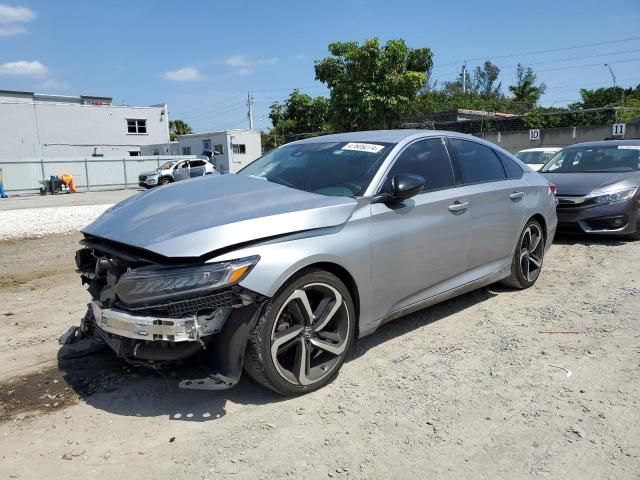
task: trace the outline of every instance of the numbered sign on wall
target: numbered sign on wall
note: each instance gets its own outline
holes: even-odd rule
[[[532,129],[530,130],[529,131],[529,140],[532,141],[540,140],[540,130],[538,129]]]
[[[615,136],[624,136],[625,132],[625,128],[626,124],[622,123],[614,123],[612,127],[612,135]]]

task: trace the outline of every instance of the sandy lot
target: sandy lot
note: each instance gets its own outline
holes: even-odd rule
[[[72,268],[78,233],[27,240],[0,242],[0,319],[4,327],[0,356],[0,478],[40,479],[75,478],[265,478],[399,478],[490,479],[539,478],[578,479],[640,479],[640,281],[640,244],[613,240],[559,239],[547,256],[542,277],[534,288],[519,293],[496,286],[485,288],[386,325],[375,334],[359,341],[336,381],[320,391],[298,398],[280,398],[245,378],[237,388],[226,392],[183,391],[177,388],[178,371],[160,375],[127,367],[105,351],[83,359],[58,361],[57,337],[82,316],[88,297]]]

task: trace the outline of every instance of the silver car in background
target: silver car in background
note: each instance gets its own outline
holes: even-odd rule
[[[291,143],[271,151],[235,175],[209,176],[141,193],[114,206],[84,230],[84,248],[76,253],[76,262],[93,300],[80,328],[84,335],[98,335],[129,363],[159,368],[195,355],[208,365],[209,376],[183,382],[183,386],[214,389],[231,387],[239,381],[243,368],[258,382],[282,394],[301,394],[324,386],[337,375],[355,338],[371,334],[383,323],[463,293],[499,281],[518,289],[535,284],[556,229],[555,199],[548,182],[503,149],[477,138],[452,132],[399,130],[329,135]]]

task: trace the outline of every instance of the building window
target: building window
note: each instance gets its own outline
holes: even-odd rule
[[[245,154],[246,152],[246,145],[244,144],[232,144],[232,150],[234,154]]]
[[[146,119],[127,119],[127,129],[128,133],[133,134],[146,134],[147,132]]]
[[[205,139],[207,140],[203,140],[203,151],[211,151],[211,140],[209,139]]]
[[[217,144],[215,145],[214,146],[214,150],[213,150],[215,154],[224,154],[223,144]]]
[[[153,151],[152,155],[157,156],[161,155],[160,154],[160,150],[158,148],[154,148],[156,149],[153,149]]]
[[[140,156],[140,152],[138,151],[129,151],[129,156],[133,157],[136,156]]]
[[[185,146],[187,147],[182,147],[182,155],[191,155],[191,147],[189,146]]]

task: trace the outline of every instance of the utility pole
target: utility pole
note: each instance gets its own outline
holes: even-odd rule
[[[253,104],[253,98],[249,91],[248,93],[247,100],[248,111],[249,129],[253,131],[253,112],[252,108]]]
[[[462,68],[462,87],[463,93],[466,93],[466,60]]]
[[[612,78],[614,91],[616,87],[616,77],[612,69],[609,64],[605,63],[604,66],[608,68],[609,71]],[[625,101],[624,94],[624,88],[622,88],[622,101],[621,106],[622,112],[624,115],[624,99]],[[618,113],[616,108],[616,122],[618,119]]]

